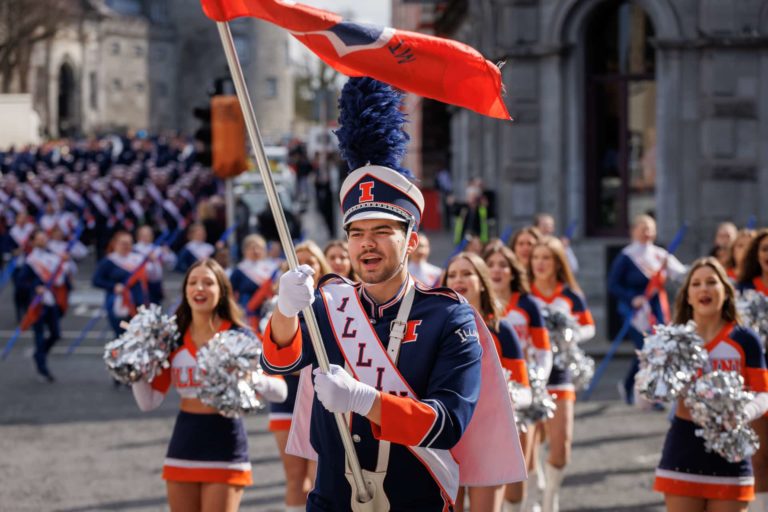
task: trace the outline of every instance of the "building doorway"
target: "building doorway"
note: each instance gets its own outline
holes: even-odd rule
[[[655,49],[652,43],[655,33],[650,18],[640,6],[629,1],[609,1],[600,5],[591,13],[586,26],[585,83],[586,105],[585,130],[586,156],[586,202],[587,234],[591,236],[626,236],[631,218],[640,213],[655,214],[656,154],[656,112]]]
[[[76,135],[79,130],[77,119],[76,104],[76,85],[75,74],[73,68],[70,64],[65,62],[61,66],[59,71],[58,90],[58,114],[57,129],[59,136],[66,137]]]

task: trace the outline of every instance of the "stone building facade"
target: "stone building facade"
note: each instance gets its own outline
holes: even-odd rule
[[[193,133],[199,123],[192,115],[192,108],[206,104],[216,78],[229,76],[216,25],[202,14],[199,3],[186,0],[87,0],[83,19],[62,28],[55,38],[35,48],[30,73],[30,87],[43,128],[48,135],[87,134],[115,130],[147,131],[153,133],[169,130]],[[288,34],[256,20],[236,20],[231,25],[264,139],[277,141],[290,135],[293,119],[293,78],[288,59]]]
[[[450,122],[449,137],[436,138],[437,145],[450,148],[450,165],[458,191],[471,176],[479,176],[500,195],[500,224],[516,227],[529,223],[536,211],[552,212],[561,228],[577,222],[574,248],[582,263],[579,277],[603,332],[607,335],[605,275],[612,256],[627,240],[628,225],[635,213],[652,212],[658,220],[660,242],[669,242],[683,222],[691,224],[679,255],[686,261],[709,251],[717,223],[730,219],[742,226],[754,215],[759,225],[768,225],[768,203],[760,200],[768,194],[768,45],[768,1],[764,0],[453,0],[419,6],[435,14],[434,32],[472,44],[491,61],[505,61],[502,71],[507,102],[514,124],[484,118],[465,110],[443,107]],[[393,18],[406,7],[402,0],[393,0]],[[431,137],[426,122],[420,137]]]

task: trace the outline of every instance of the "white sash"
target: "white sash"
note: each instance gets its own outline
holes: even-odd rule
[[[418,398],[391,361],[385,348],[373,329],[365,312],[354,287],[345,283],[327,283],[320,290],[329,319],[337,343],[344,356],[353,375],[360,381],[375,387],[381,391],[418,400]],[[449,450],[408,446],[409,450],[425,465],[444,493],[454,499],[457,495],[459,483],[459,467]]]
[[[185,248],[199,261],[211,257],[215,250],[213,246],[205,242],[197,241],[191,241],[186,244]]]
[[[51,252],[35,248],[27,257],[26,262],[33,270],[43,284],[47,284],[53,275],[59,264],[60,258]],[[54,296],[50,290],[46,289],[43,295],[42,301],[45,306],[52,306],[56,304]],[[60,272],[52,285],[60,286],[65,283],[65,277],[64,272]]]
[[[250,280],[256,285],[260,286],[271,277],[277,266],[273,259],[262,259],[257,261],[247,260],[242,260],[236,267]]]

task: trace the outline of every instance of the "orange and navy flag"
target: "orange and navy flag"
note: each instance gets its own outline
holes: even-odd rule
[[[470,46],[459,42],[429,35],[343,20],[339,15],[288,0],[201,0],[206,17],[222,22],[241,17],[255,17],[275,24],[285,29],[331,67],[350,77],[367,76],[389,84],[402,90],[446,103],[463,107],[487,116],[502,119],[511,119],[502,98],[501,70]]]

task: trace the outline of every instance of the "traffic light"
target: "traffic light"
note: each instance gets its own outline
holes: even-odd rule
[[[193,108],[193,114],[194,118],[200,121],[200,125],[194,134],[194,139],[200,143],[197,153],[197,161],[202,165],[209,167],[212,165],[212,137],[211,110],[210,105]]]

